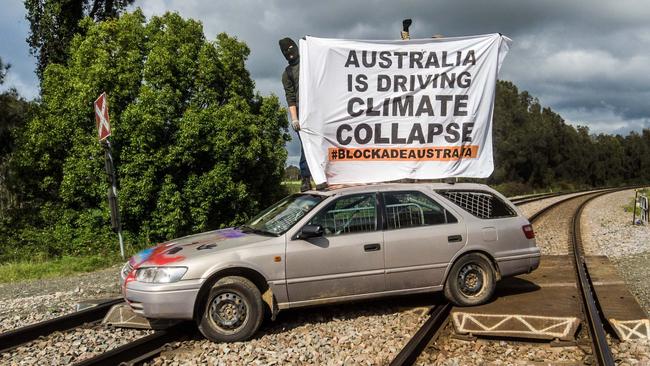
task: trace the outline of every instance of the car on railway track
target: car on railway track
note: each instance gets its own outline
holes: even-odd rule
[[[151,319],[193,319],[206,338],[215,341],[239,341],[253,337],[266,313],[274,319],[278,310],[396,295],[442,291],[449,300],[459,306],[477,305],[489,301],[500,278],[529,272],[539,267],[540,255],[530,222],[502,195],[484,184],[410,183],[406,184],[374,184],[319,191],[309,191],[288,196],[240,227],[211,231],[165,242],[137,254],[126,263],[121,272],[122,291],[127,302],[136,313]]]

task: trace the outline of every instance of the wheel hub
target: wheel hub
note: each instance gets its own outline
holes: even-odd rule
[[[484,272],[482,268],[477,265],[473,264],[468,264],[461,268],[459,273],[458,280],[459,288],[463,294],[469,296],[473,296],[477,294],[482,290],[484,282]]]
[[[214,297],[210,306],[210,317],[218,327],[227,330],[232,330],[236,329],[242,325],[246,319],[247,313],[247,307],[245,303],[238,294],[231,292],[224,292]]]

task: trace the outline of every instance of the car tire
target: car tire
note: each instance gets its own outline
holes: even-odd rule
[[[246,278],[235,276],[220,278],[212,287],[205,301],[204,311],[198,322],[198,327],[201,333],[208,339],[215,342],[234,342],[248,340],[256,333],[260,326],[264,317],[264,310],[260,292],[256,286]]]
[[[455,262],[450,271],[445,283],[444,293],[446,298],[451,302],[457,306],[473,306],[482,304],[488,301],[494,294],[496,283],[496,272],[491,262],[485,255],[478,253],[471,253],[461,257]]]

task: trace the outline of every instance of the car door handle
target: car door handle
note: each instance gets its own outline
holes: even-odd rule
[[[372,244],[368,244],[364,245],[364,251],[369,252],[373,251],[377,251],[380,250],[380,245],[379,243],[376,243]]]
[[[448,242],[452,243],[453,242],[461,242],[462,240],[462,235],[452,235],[448,236]]]

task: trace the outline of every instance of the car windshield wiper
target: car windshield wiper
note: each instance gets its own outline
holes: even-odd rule
[[[268,236],[278,236],[278,235],[269,231],[267,231],[249,226],[251,225],[244,224],[239,227],[242,231],[246,231]]]

